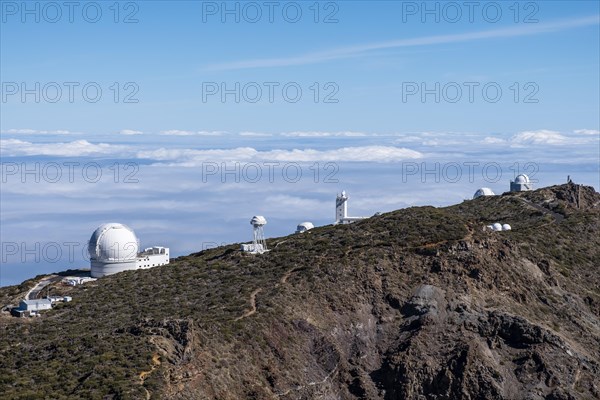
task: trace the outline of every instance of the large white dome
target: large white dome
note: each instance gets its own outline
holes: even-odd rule
[[[530,181],[528,176],[524,174],[519,174],[515,179],[515,183],[520,184],[528,184]]]
[[[483,188],[481,188],[476,191],[473,196],[473,199],[475,199],[482,196],[493,196],[495,195],[493,191],[489,188],[485,187]]]
[[[139,250],[139,242],[133,230],[127,226],[119,223],[108,223],[102,225],[95,230],[90,239],[88,249],[91,260],[110,262],[118,262],[135,261]]]

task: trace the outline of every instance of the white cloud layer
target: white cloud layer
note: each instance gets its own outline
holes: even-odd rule
[[[568,143],[569,139],[565,136],[560,133],[560,132],[548,130],[538,130],[536,131],[527,131],[521,132],[513,136],[511,139],[512,144],[517,145],[540,145],[544,144],[553,145],[560,145]]]
[[[485,137],[482,141],[483,144],[502,144],[506,143],[506,140],[504,139],[499,138],[495,137]]]
[[[282,136],[293,137],[360,137],[369,136],[368,134],[361,132],[346,131],[340,132],[335,132],[313,131],[295,131],[293,132],[285,132],[281,133]]]
[[[65,135],[74,134],[76,133],[66,130],[45,130],[23,129],[9,129],[7,130],[2,130],[1,133],[6,134],[32,135]]]
[[[540,130],[519,132],[508,139],[488,136],[481,140],[481,144],[505,144],[514,147],[542,146],[579,145],[588,145],[598,142],[598,137],[593,137],[598,135],[598,130],[583,129],[573,131],[573,134],[563,133],[551,130],[542,129]]]
[[[360,146],[356,147],[347,147],[330,150],[300,149],[286,150],[277,149],[265,151],[261,151],[248,147],[244,147],[222,150],[170,149],[163,148],[156,150],[138,152],[137,157],[143,159],[150,159],[160,161],[174,161],[177,165],[194,166],[206,162],[234,161],[243,162],[268,161],[295,162],[334,161],[361,162],[391,162],[409,159],[415,159],[423,157],[423,153],[405,148],[386,146]]]
[[[226,131],[198,131],[178,130],[168,130],[159,132],[161,135],[172,136],[220,136],[227,133]]]
[[[600,135],[600,130],[590,129],[577,129],[579,130],[575,130],[574,133],[584,135]]]
[[[137,150],[134,146],[116,145],[105,143],[91,143],[86,140],[78,140],[70,142],[48,143],[34,143],[17,139],[2,139],[0,143],[0,151],[3,156],[39,156],[78,157],[100,155],[110,155],[114,157],[129,157],[169,162],[173,165],[192,166],[205,162],[234,161],[244,162],[265,161],[298,162],[332,161],[363,162],[392,162],[423,157],[423,153],[402,147],[386,146],[366,146],[346,147],[325,150],[309,149],[275,149],[261,151],[251,147],[242,147],[227,149],[195,149],[191,148],[175,149],[165,148],[142,150]]]
[[[122,135],[142,135],[143,133],[142,131],[127,129],[125,129],[118,132]]]
[[[4,156],[45,156],[68,157],[76,157],[98,155],[119,154],[126,150],[126,146],[121,146],[102,143],[94,144],[84,140],[80,140],[62,143],[35,143],[14,139],[2,139],[0,142],[0,153]]]
[[[268,133],[255,132],[247,131],[243,131],[239,133],[240,136],[251,137],[268,137],[273,136],[272,134]]]

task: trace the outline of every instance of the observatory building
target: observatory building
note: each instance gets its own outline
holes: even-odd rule
[[[497,222],[486,226],[486,228],[492,231],[507,231],[512,230],[512,226],[506,223],[504,224]]]
[[[361,220],[368,218],[366,217],[349,217],[347,209],[348,207],[348,197],[343,190],[341,194],[337,195],[336,200],[336,219],[335,224],[346,224]]]
[[[264,235],[264,231],[263,227],[267,224],[267,219],[263,216],[255,216],[251,219],[250,223],[253,227],[253,242],[250,244],[241,244],[241,250],[245,252],[249,252],[253,254],[261,254],[268,251]]]
[[[533,190],[533,186],[528,176],[524,174],[519,174],[515,179],[515,180],[510,182],[510,191],[512,192],[529,191]]]
[[[475,193],[474,192],[473,199],[475,199],[484,196],[493,196],[496,194],[489,188],[486,187],[478,189]]]
[[[167,264],[169,263],[169,249],[164,247],[156,247],[146,248],[143,252],[139,252],[139,241],[132,229],[125,225],[118,223],[108,223],[102,225],[95,230],[92,235],[89,242],[88,249],[91,265],[91,276],[97,278],[128,270],[144,269]]]
[[[310,222],[303,222],[299,224],[298,223],[297,228],[295,233],[303,233],[314,228],[314,225]]]

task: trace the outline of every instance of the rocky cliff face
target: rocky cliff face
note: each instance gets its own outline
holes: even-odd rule
[[[240,253],[234,245],[179,258],[174,264],[146,271],[128,272],[103,279],[73,294],[76,300],[33,321],[0,318],[0,392],[11,398],[33,398],[38,390],[52,398],[261,399],[600,399],[600,222],[600,195],[591,188],[571,184],[468,201],[448,208],[419,207],[396,211],[347,226],[317,228],[307,233],[268,241],[272,251],[259,257]],[[483,226],[497,221],[512,224],[513,231],[485,232]],[[54,375],[40,372],[54,365],[68,365]]]

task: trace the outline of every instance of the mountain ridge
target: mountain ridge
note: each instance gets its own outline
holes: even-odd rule
[[[600,197],[591,187],[567,184],[532,191],[484,197],[443,208],[413,207],[379,215],[350,225],[320,227],[299,235],[267,240],[271,251],[262,255],[243,254],[235,244],[180,257],[165,267],[120,273],[69,291],[75,299],[36,319],[24,321],[0,316],[0,390],[9,398],[34,398],[303,399],[548,399],[600,398],[600,389],[593,377],[600,375]],[[498,221],[512,225],[512,231],[490,232],[484,226]],[[21,288],[0,288],[2,303],[13,300]]]

